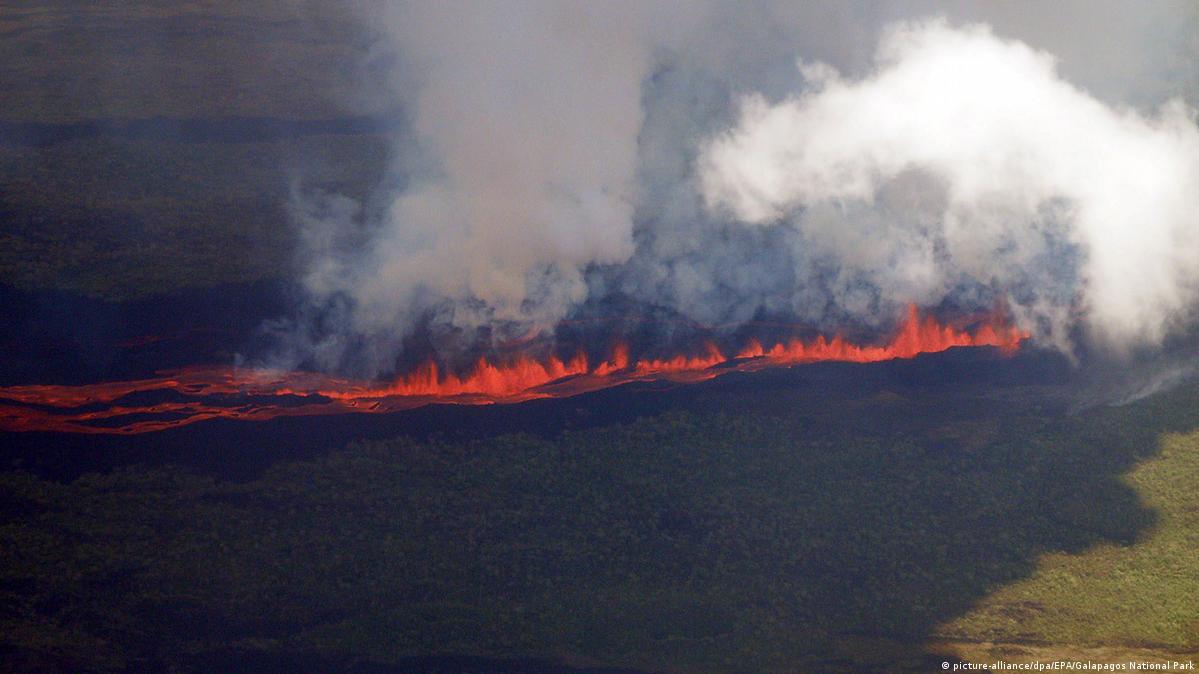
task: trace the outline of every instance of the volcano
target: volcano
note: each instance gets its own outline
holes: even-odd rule
[[[518,403],[539,398],[567,397],[638,381],[701,382],[725,374],[830,361],[864,363],[903,359],[958,347],[991,347],[1012,354],[1027,336],[1007,323],[1000,311],[960,327],[945,325],[911,305],[904,322],[885,344],[857,345],[838,335],[807,340],[796,338],[767,345],[752,337],[736,351],[725,352],[712,341],[705,341],[698,353],[659,357],[633,357],[627,342],[616,340],[605,358],[595,359],[580,351],[567,358],[551,355],[541,358],[522,353],[502,360],[479,357],[465,373],[446,371],[431,359],[391,381],[359,381],[310,372],[293,372],[214,365],[186,367],[141,379],[80,385],[25,385],[0,388],[0,430],[129,435],[159,431],[217,418],[259,421],[283,417],[354,413],[383,414],[438,403],[473,405]]]

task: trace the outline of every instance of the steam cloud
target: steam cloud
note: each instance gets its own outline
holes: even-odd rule
[[[1153,117],[1108,106],[1058,78],[1052,57],[1020,43],[1001,41],[982,25],[957,28],[938,22],[900,25],[889,30],[878,49],[878,71],[859,81],[845,81],[829,66],[808,63],[801,67],[813,90],[773,106],[758,95],[745,98],[737,127],[707,146],[700,164],[704,193],[711,205],[726,207],[745,223],[793,225],[826,257],[839,262],[841,274],[864,277],[891,302],[935,303],[958,284],[980,284],[1005,294],[1018,309],[1021,324],[1065,350],[1076,307],[1092,337],[1115,349],[1160,342],[1169,330],[1190,321],[1199,285],[1199,136],[1192,111],[1179,100],[1169,102]]]
[[[397,59],[379,90],[400,102],[413,123],[396,141],[396,176],[366,205],[338,195],[298,191],[293,207],[304,234],[307,308],[287,333],[284,360],[369,375],[391,372],[413,330],[427,327],[446,349],[457,339],[494,339],[547,331],[586,304],[619,295],[712,325],[733,326],[755,317],[782,316],[824,328],[890,325],[908,303],[984,311],[1003,301],[1039,342],[1070,352],[1078,339],[1116,351],[1156,344],[1191,323],[1199,277],[1199,139],[1193,112],[1179,99],[1162,102],[1188,84],[1187,10],[1167,5],[1055,4],[1038,23],[986,2],[960,6],[956,17],[912,21],[865,2],[804,9],[781,3],[491,3],[387,5],[369,13],[382,52]],[[1065,57],[1059,66],[1052,53],[997,35],[1016,34]]]

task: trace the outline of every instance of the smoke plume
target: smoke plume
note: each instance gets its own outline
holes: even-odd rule
[[[985,26],[953,27],[943,21],[899,25],[889,29],[879,47],[875,72],[860,80],[845,80],[831,67],[817,63],[800,65],[810,90],[773,105],[758,95],[744,98],[736,127],[707,145],[699,164],[704,193],[710,206],[726,208],[743,223],[795,227],[817,254],[837,265],[840,273],[877,289],[886,303],[936,303],[959,285],[979,285],[997,292],[1017,308],[1021,324],[1044,341],[1068,350],[1070,328],[1077,317],[1095,342],[1118,349],[1159,344],[1167,333],[1190,322],[1199,284],[1199,132],[1192,111],[1180,100],[1169,101],[1152,117],[1105,104],[1057,77],[1052,55],[998,38]]]
[[[1039,343],[1071,353],[1080,343],[1119,352],[1157,344],[1190,325],[1199,282],[1199,129],[1182,95],[1194,80],[1191,10],[1164,4],[1059,3],[1033,19],[1003,3],[964,3],[949,18],[926,18],[933,4],[832,3],[811,8],[764,1],[667,3],[501,2],[384,4],[365,12],[384,74],[366,98],[387,99],[409,122],[394,140],[394,171],[366,204],[300,187],[292,206],[303,235],[305,309],[284,327],[281,360],[361,375],[392,373],[416,331],[442,349],[551,332],[560,320],[619,299],[728,331],[751,319],[786,319],[829,331],[849,325],[884,329],[901,321],[909,303],[975,313],[1004,304]]]

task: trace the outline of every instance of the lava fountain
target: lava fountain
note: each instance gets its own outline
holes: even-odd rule
[[[152,378],[75,386],[39,385],[0,387],[0,430],[109,434],[136,434],[170,429],[209,419],[267,420],[281,417],[352,413],[388,413],[436,403],[473,405],[521,402],[541,398],[566,397],[636,381],[699,382],[727,373],[824,361],[865,363],[913,357],[957,347],[995,347],[1012,354],[1028,335],[1009,325],[998,311],[967,329],[942,324],[911,306],[901,328],[883,345],[857,345],[839,336],[806,341],[796,338],[767,346],[752,338],[740,350],[726,354],[710,341],[698,355],[632,359],[627,345],[617,341],[604,360],[592,363],[582,351],[571,358],[518,356],[500,363],[481,358],[464,374],[444,371],[431,360],[389,382],[357,381],[313,373],[200,365],[161,373]]]

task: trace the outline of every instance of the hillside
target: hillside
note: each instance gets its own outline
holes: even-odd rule
[[[132,464],[58,484],[16,469],[4,474],[3,574],[5,651],[25,671],[96,661],[114,669],[173,663],[208,668],[235,661],[369,663],[404,671],[453,662],[427,656],[484,658],[476,671],[494,671],[497,662],[568,663],[653,671],[925,671],[951,656],[978,660],[1061,657],[1191,659],[1199,646],[1197,535],[1199,504],[1199,388],[1185,388],[1129,406],[1064,415],[1049,388],[879,385],[844,389],[777,378],[704,386],[648,416],[539,434],[362,441],[307,460],[281,459],[256,474],[233,480],[193,466]],[[251,424],[239,441],[208,448],[231,459],[256,452]],[[597,401],[586,397],[559,403],[581,421]]]

